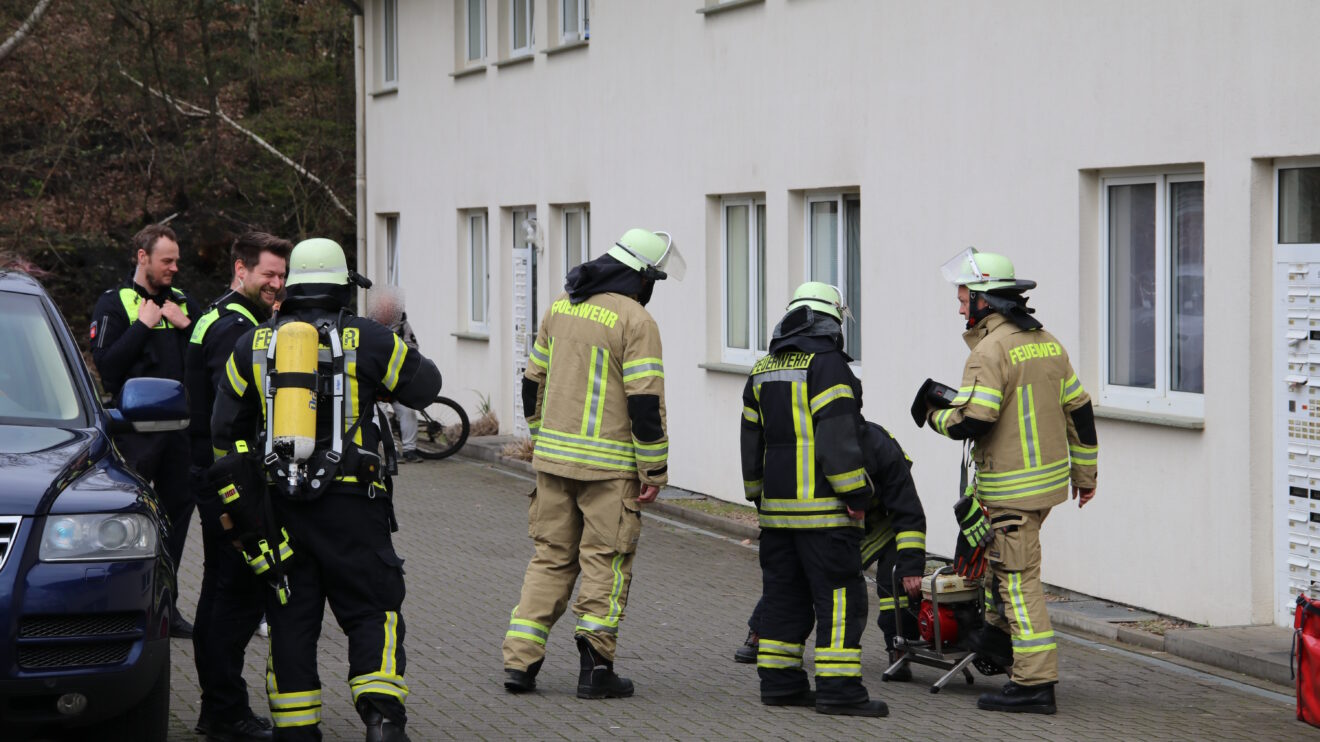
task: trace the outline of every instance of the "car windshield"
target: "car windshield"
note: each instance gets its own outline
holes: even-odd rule
[[[32,295],[0,292],[0,416],[0,424],[19,425],[59,425],[76,424],[85,419],[79,396],[56,334],[56,330],[39,297]]]

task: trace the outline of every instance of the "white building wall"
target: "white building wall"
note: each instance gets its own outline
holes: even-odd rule
[[[1061,505],[1044,531],[1046,582],[1218,626],[1274,620],[1270,368],[1260,336],[1271,333],[1272,158],[1320,154],[1320,99],[1313,29],[1320,27],[1320,3],[1222,0],[986,3],[879,0],[770,0],[709,15],[697,14],[702,0],[593,1],[591,40],[587,46],[546,55],[549,0],[536,0],[535,59],[455,78],[454,3],[399,0],[399,88],[367,103],[368,214],[398,213],[410,319],[445,376],[446,393],[473,409],[477,393],[489,394],[506,428],[517,402],[509,346],[511,207],[534,205],[543,229],[540,308],[557,294],[563,271],[551,204],[589,202],[593,257],[633,225],[672,231],[689,264],[687,281],[661,283],[650,306],[664,334],[673,484],[721,498],[741,500],[736,423],[744,377],[699,367],[720,361],[719,211],[711,195],[765,193],[771,323],[804,273],[801,193],[815,189],[855,188],[861,193],[863,296],[848,299],[862,309],[865,413],[892,429],[910,452],[931,525],[930,550],[951,553],[959,445],[912,427],[906,409],[924,377],[957,382],[966,353],[953,290],[940,279],[938,265],[966,245],[1010,254],[1021,276],[1039,281],[1031,304],[1066,346],[1088,391],[1099,393],[1101,278],[1097,172],[1196,163],[1205,173],[1205,410],[1202,430],[1101,418],[1100,491],[1085,511]],[[459,210],[487,209],[490,247],[490,341],[462,337],[464,263]],[[498,0],[488,0],[488,63],[499,59]],[[368,80],[373,79],[373,19],[368,3]],[[381,240],[374,225],[368,231],[373,257]]]

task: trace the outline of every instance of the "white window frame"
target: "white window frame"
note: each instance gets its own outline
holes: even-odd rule
[[[591,257],[589,248],[590,244],[589,234],[590,212],[590,206],[576,206],[574,207],[563,207],[561,214],[561,229],[563,249],[562,254],[564,276],[566,280],[569,271],[577,265],[589,261]],[[580,217],[581,227],[580,262],[570,264],[568,223],[570,214],[576,214]]]
[[[848,201],[858,201],[860,211],[860,193],[853,191],[811,194],[807,196],[803,216],[804,232],[803,251],[805,280],[810,281],[823,280],[812,275],[812,226],[811,222],[812,204],[833,202],[837,205],[838,221],[834,251],[838,266],[838,276],[836,280],[824,282],[834,284],[843,292],[845,302],[849,305],[860,305],[860,296],[853,296],[848,290],[850,276],[848,267],[847,252],[846,210]],[[854,357],[854,372],[860,372],[861,354],[856,348],[845,347],[845,351]],[[859,318],[856,323],[859,342],[862,334]]]
[[[471,333],[489,334],[489,303],[490,269],[488,243],[488,226],[487,211],[471,211],[466,215],[468,250],[468,328]],[[480,254],[482,269],[478,276],[477,259]]]
[[[482,62],[486,58],[487,52],[487,35],[486,0],[467,0],[465,15],[464,40],[465,48],[465,63],[470,64]],[[478,19],[479,27],[479,49],[474,50],[478,53],[474,56],[471,42],[473,21],[471,12],[473,3],[477,4],[480,11]]]
[[[379,69],[379,87],[383,90],[398,89],[398,0],[380,0],[376,20],[379,25],[378,37],[380,52],[378,57]]]
[[[728,364],[751,365],[768,353],[761,345],[768,345],[768,337],[761,337],[761,294],[764,290],[761,281],[764,271],[765,246],[761,242],[758,225],[758,210],[767,208],[764,196],[722,197],[720,206],[721,220],[721,360]],[[728,218],[729,208],[747,207],[748,223],[748,273],[746,277],[748,289],[748,302],[749,348],[731,347],[729,336],[729,271]]]
[[[1204,172],[1200,170],[1175,170],[1139,175],[1102,177],[1100,185],[1100,284],[1099,288],[1100,310],[1097,314],[1101,384],[1099,406],[1132,411],[1174,415],[1204,419],[1204,394],[1171,390],[1170,301],[1171,228],[1168,197],[1170,184],[1184,182],[1205,182]],[[1110,383],[1110,238],[1110,186],[1155,184],[1155,270],[1156,302],[1154,319],[1155,373],[1154,388],[1147,389]],[[1203,369],[1205,361],[1203,344]]]
[[[534,0],[509,0],[509,57],[525,56],[533,53],[534,47],[534,10],[535,4]],[[515,46],[518,28],[516,8],[520,4],[524,4],[526,8],[524,30],[526,41],[526,46]]]
[[[399,280],[401,275],[399,243],[398,238],[399,219],[398,215],[386,215],[384,219],[386,270],[386,284],[392,286],[399,286]]]
[[[590,40],[589,8],[590,0],[558,0],[559,8],[560,44]],[[567,11],[569,7],[575,7],[577,20],[574,28],[570,29],[566,27],[568,23],[569,15]]]

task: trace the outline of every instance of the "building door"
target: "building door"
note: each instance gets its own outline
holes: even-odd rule
[[[1320,599],[1320,166],[1280,166],[1277,170],[1277,220],[1274,281],[1275,311],[1274,353],[1275,453],[1274,519],[1275,529],[1275,624],[1290,625],[1297,595],[1303,592]]]
[[[512,337],[514,365],[513,385],[514,415],[514,434],[520,436],[529,436],[529,431],[523,414],[522,399],[522,379],[526,369],[529,351],[537,330],[537,266],[534,239],[536,232],[536,218],[530,209],[514,209],[512,213],[513,287]]]

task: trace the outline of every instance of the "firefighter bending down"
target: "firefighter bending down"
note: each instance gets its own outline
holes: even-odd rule
[[[254,570],[270,576],[279,589],[268,593],[267,612],[270,634],[267,692],[277,740],[320,740],[321,694],[316,651],[326,601],[348,639],[349,686],[369,742],[406,740],[404,626],[401,607],[405,592],[402,563],[391,542],[394,523],[391,484],[377,447],[384,443],[375,413],[377,399],[387,395],[417,409],[426,406],[440,391],[441,379],[435,365],[377,322],[355,316],[348,308],[354,286],[370,283],[349,273],[342,248],[329,239],[313,238],[297,244],[291,254],[286,298],[276,316],[240,337],[217,394],[212,420],[213,445],[232,454],[216,463],[219,480],[234,479],[239,486],[224,486],[220,494]],[[282,405],[286,393],[299,403],[292,408]]]

